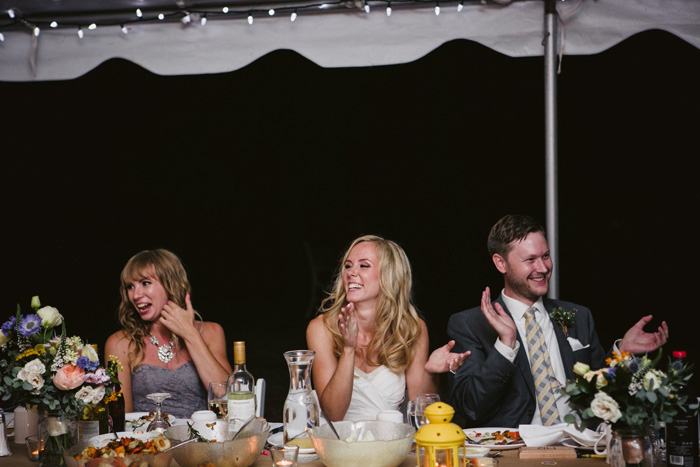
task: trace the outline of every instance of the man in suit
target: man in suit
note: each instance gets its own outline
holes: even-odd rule
[[[504,277],[504,290],[493,304],[488,286],[481,295],[481,306],[452,315],[448,323],[448,334],[456,343],[453,352],[471,351],[471,355],[450,379],[450,401],[469,427],[516,427],[522,424],[540,424],[549,425],[563,422],[564,415],[569,412],[567,398],[558,389],[574,378],[573,367],[576,362],[584,362],[594,369],[604,366],[605,353],[598,339],[590,310],[577,304],[546,298],[552,270],[552,262],[544,230],[531,216],[507,215],[492,227],[488,240],[488,250],[496,267]],[[665,322],[653,333],[644,332],[643,327],[653,318],[649,314],[629,329],[617,344],[617,349],[635,354],[653,351],[665,343],[668,337],[668,329]],[[548,314],[561,306],[560,312],[572,318],[572,322],[565,326],[553,321]]]

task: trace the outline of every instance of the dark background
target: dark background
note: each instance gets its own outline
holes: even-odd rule
[[[84,76],[67,82],[0,83],[4,260],[0,306],[8,318],[19,303],[26,312],[33,294],[65,315],[69,331],[103,347],[106,337],[119,328],[115,319],[120,271],[129,258],[142,249],[165,247],[182,257],[193,286],[193,303],[205,318],[223,324],[228,341],[246,340],[249,371],[268,381],[266,417],[279,422],[289,379],[282,352],[306,346],[304,333],[349,241],[364,233],[378,234],[397,241],[406,251],[413,265],[415,300],[429,325],[432,348],[444,344],[448,316],[476,304],[485,285],[499,291],[502,283],[486,252],[485,241],[491,225],[505,213],[523,212],[545,221],[543,58],[509,58],[476,43],[462,40],[447,43],[414,63],[368,68],[323,69],[292,51],[278,50],[239,70],[226,74],[163,77],[120,59],[110,60]],[[595,56],[565,56],[558,80],[559,120],[560,296],[592,308],[603,346],[608,346],[645,313],[670,323],[671,339],[664,351],[683,349],[696,361],[699,323],[695,300],[698,258],[696,241],[698,129],[700,102],[700,50],[667,33],[649,30]]]

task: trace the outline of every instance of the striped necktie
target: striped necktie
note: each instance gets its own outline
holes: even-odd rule
[[[554,378],[549,355],[546,344],[544,340],[544,335],[534,316],[538,309],[534,307],[530,307],[524,314],[526,321],[525,326],[531,371],[533,376],[537,399],[543,425],[548,426],[559,421],[559,414],[555,402],[555,397],[552,382]]]

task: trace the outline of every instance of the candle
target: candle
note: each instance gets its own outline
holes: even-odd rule
[[[293,462],[288,460],[280,460],[276,462],[275,465],[279,467],[288,467],[293,465]]]

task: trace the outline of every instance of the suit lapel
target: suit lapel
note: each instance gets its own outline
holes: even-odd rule
[[[560,325],[553,321],[552,323],[558,343],[563,365],[567,379],[574,379],[574,375],[573,371],[574,361],[573,351]],[[549,300],[543,297],[543,301],[547,314],[551,313],[554,304]]]
[[[516,360],[516,364],[526,382],[526,385],[531,395],[536,401],[536,396],[534,388],[534,381],[522,337],[521,338],[520,332],[517,332],[517,339],[520,344],[520,346]],[[513,319],[513,317],[501,297],[499,297],[496,301],[501,305],[506,313]]]

